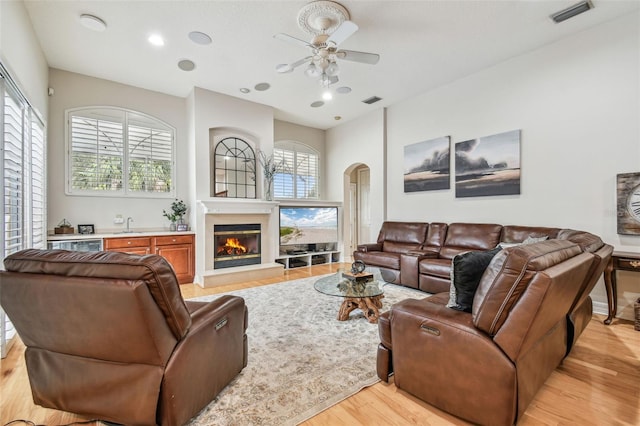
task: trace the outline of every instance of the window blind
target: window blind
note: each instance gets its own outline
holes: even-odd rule
[[[279,148],[274,148],[274,158],[276,162],[282,162],[283,166],[282,170],[274,179],[274,197],[279,198],[312,199],[318,198],[318,183],[319,175],[318,158],[317,154],[300,150]]]

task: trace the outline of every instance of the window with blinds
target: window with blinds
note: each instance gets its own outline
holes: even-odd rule
[[[274,156],[275,162],[283,165],[282,170],[274,178],[274,198],[301,199],[317,199],[319,195],[318,187],[319,175],[318,155],[308,147],[289,143],[287,147],[278,147],[274,148]]]
[[[158,195],[165,194],[169,197],[173,197],[175,192],[174,165],[175,130],[161,121],[142,113],[118,108],[98,108],[92,107],[67,111],[68,139],[68,170],[67,193],[75,195],[133,195],[138,196],[146,194]]]
[[[2,221],[2,232],[0,236],[3,258],[17,251],[28,248],[46,248],[46,215],[45,196],[46,192],[45,177],[46,169],[45,126],[0,63],[0,132],[2,136],[2,148],[0,152],[2,187],[2,202],[0,206]],[[7,341],[15,335],[15,331],[4,313],[0,308],[0,357],[6,356]]]

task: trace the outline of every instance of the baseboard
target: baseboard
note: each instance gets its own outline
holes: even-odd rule
[[[599,314],[607,316],[608,314],[608,303],[604,302],[601,302],[593,301],[593,313]]]

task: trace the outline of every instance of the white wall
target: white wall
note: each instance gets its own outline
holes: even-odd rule
[[[22,1],[0,1],[0,60],[11,74],[12,78],[16,80],[21,89],[33,107],[38,111],[46,122],[48,101],[47,97],[48,67],[46,60],[35,35],[29,17]]]
[[[173,198],[143,198],[69,196],[65,194],[65,168],[64,114],[66,109],[84,106],[115,106],[143,112],[166,122],[176,128],[176,173],[177,197],[183,199],[191,208],[192,202],[189,198],[189,148],[187,127],[186,102],[184,98],[177,97],[56,69],[50,69],[49,77],[51,86],[55,93],[50,98],[48,137],[48,229],[52,230],[65,217],[74,227],[78,224],[94,224],[97,232],[110,232],[124,229],[124,225],[117,225],[112,222],[117,214],[133,218],[132,229],[137,230],[168,230],[169,222],[162,214],[163,209],[168,209]]]
[[[381,224],[386,219],[386,195],[385,178],[386,174],[385,149],[385,109],[377,109],[366,115],[326,131],[327,183],[327,200],[339,201],[344,202],[348,194],[345,190],[345,172],[350,173],[357,164],[366,164],[370,169],[370,200],[372,227],[369,241],[375,241]]]

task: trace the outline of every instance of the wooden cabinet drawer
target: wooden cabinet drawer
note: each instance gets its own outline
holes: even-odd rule
[[[161,236],[155,237],[155,245],[158,246],[170,245],[181,244],[193,244],[193,235],[172,235],[170,236]]]
[[[104,240],[104,246],[105,250],[118,249],[127,249],[137,247],[151,247],[151,237],[132,237],[130,238],[109,238]]]
[[[640,259],[627,258],[623,257],[616,258],[616,269],[625,270],[636,271],[640,271]]]

